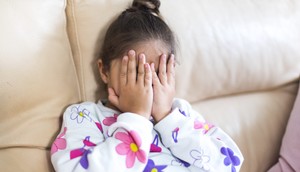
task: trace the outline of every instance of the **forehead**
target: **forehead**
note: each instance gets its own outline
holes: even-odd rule
[[[170,52],[169,51],[169,47],[165,45],[165,43],[159,40],[149,40],[151,41],[147,41],[139,43],[131,48],[136,51],[137,55],[144,53],[146,57],[146,61],[149,63],[153,63],[152,62],[156,63],[159,61],[159,57],[164,54],[165,54],[168,56]]]

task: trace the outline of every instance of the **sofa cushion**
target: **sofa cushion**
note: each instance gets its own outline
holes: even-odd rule
[[[300,166],[299,162],[300,156],[300,107],[300,86],[299,84],[298,94],[292,111],[286,128],[281,147],[280,152],[280,156],[278,160],[278,163],[273,166],[269,171],[270,172],[287,172],[300,171]]]
[[[186,1],[162,0],[161,5],[161,12],[164,18],[174,31],[179,41],[179,52],[177,56],[180,63],[177,68],[177,78],[176,82],[177,96],[192,102],[214,97],[240,93],[272,89],[296,80],[300,69],[300,50],[297,45],[300,38],[300,12],[300,2],[289,6],[285,1],[275,0],[271,3],[258,1],[247,1],[240,3],[220,0],[208,1]],[[97,54],[105,31],[112,18],[118,14],[130,4],[133,0],[104,0],[100,1],[94,0],[70,0],[67,9],[69,22],[68,29],[71,39],[72,49],[79,73],[81,88],[84,95],[84,100],[94,101],[105,94],[97,88],[103,88],[100,82],[96,64]]]
[[[86,1],[78,0],[68,0],[68,5],[66,10],[67,14],[68,22],[68,27],[67,27],[73,54],[75,61],[76,68],[78,72],[81,94],[82,92],[82,101],[97,101],[100,97],[102,98],[106,97],[106,89],[100,78],[98,70],[97,61],[99,58],[99,50],[106,30],[110,21],[126,7],[130,5],[131,0],[84,0]]]
[[[17,148],[9,149],[4,149],[0,151],[0,170],[3,172],[54,172],[54,170],[50,160],[50,151],[46,151],[43,149],[30,148],[26,148],[16,147]]]
[[[300,70],[300,50],[298,44],[300,37],[300,12],[300,3],[288,3],[285,1],[275,0],[271,3],[259,0],[242,2],[217,0],[209,1],[179,1],[167,0],[162,3],[162,12],[178,36],[180,47],[179,61],[182,64],[177,67],[177,96],[187,99],[192,102],[209,98],[240,93],[266,90],[274,88],[296,80]]]
[[[65,106],[71,103],[79,101],[79,94],[77,78],[66,31],[66,23],[65,10],[66,2],[62,0],[32,0],[22,1],[13,0],[9,1],[0,1],[0,21],[1,25],[0,36],[0,119],[0,155],[3,149],[15,147],[32,147],[45,148],[50,146],[53,139],[59,130],[60,124],[59,118]]]
[[[280,145],[284,130],[288,120],[290,111],[294,100],[298,84],[296,82],[283,87],[268,91],[234,95],[192,103],[193,107],[199,112],[203,114],[206,119],[225,130],[236,142],[244,156],[245,161],[241,169],[244,172],[252,172],[267,171],[269,167],[276,163],[279,152]]]

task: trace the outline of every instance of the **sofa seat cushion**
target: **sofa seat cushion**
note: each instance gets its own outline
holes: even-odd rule
[[[273,166],[268,172],[289,172],[300,171],[300,166],[299,162],[300,156],[300,107],[300,87],[299,85],[298,94],[296,100],[294,103],[294,106],[289,119],[285,132],[282,142],[281,148],[280,151],[280,156],[278,160],[278,163]]]
[[[50,151],[43,149],[45,148],[35,147],[16,147],[14,148],[1,149],[0,152],[0,167],[1,171],[6,172],[54,172],[54,170],[50,160]]]
[[[280,144],[284,131],[286,125],[289,118],[289,113],[295,97],[298,84],[295,81],[294,83],[273,90],[228,96],[193,103],[193,107],[199,112],[203,114],[207,121],[219,126],[235,140],[244,156],[245,162],[240,171],[252,171],[250,172],[266,171],[275,163],[276,163],[279,152]]]

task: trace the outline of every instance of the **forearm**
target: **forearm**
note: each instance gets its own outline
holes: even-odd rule
[[[231,167],[237,169],[237,172],[240,167],[243,160],[243,156],[234,142],[228,135],[219,128],[206,123],[202,117],[197,118],[197,114],[196,116],[191,109],[186,109],[182,110],[175,108],[167,117],[163,119],[160,123],[156,124],[155,128],[160,134],[164,145],[169,148],[173,155],[182,160],[199,169],[209,169],[213,171],[226,171],[231,169]]]

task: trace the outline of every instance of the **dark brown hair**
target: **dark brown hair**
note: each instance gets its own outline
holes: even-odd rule
[[[160,5],[160,0],[134,0],[131,6],[120,14],[111,24],[108,29],[105,36],[103,44],[101,49],[100,56],[103,62],[105,70],[108,70],[110,66],[111,61],[117,58],[121,57],[131,48],[137,44],[145,41],[156,40],[161,40],[166,46],[169,50],[169,54],[175,54],[175,41],[173,33],[169,27],[164,21],[161,17],[159,9]]]

